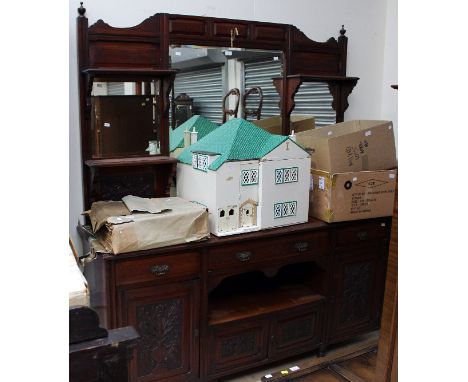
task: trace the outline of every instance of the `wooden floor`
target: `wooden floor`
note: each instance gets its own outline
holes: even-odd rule
[[[267,369],[258,370],[247,374],[237,376],[233,378],[223,380],[226,382],[260,382],[263,376],[270,374],[277,375],[281,370],[290,368],[297,365],[300,369],[296,373],[291,373],[283,378],[277,379],[275,377],[273,382],[344,382],[374,382],[376,359],[376,349],[380,332],[376,331],[361,337],[354,341],[342,344],[329,349],[324,357],[317,357],[315,354],[304,357],[293,359],[286,363],[274,365]]]
[[[294,379],[295,382],[370,382],[374,382],[377,353],[375,349],[372,351],[347,360],[329,365],[323,368],[300,377]]]

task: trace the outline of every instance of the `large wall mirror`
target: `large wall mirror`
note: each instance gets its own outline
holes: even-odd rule
[[[283,69],[284,57],[281,51],[235,48],[227,48],[186,45],[171,45],[169,51],[171,68],[179,70],[175,78],[171,102],[171,111],[170,122],[172,130],[176,128],[193,115],[201,115],[210,120],[219,124],[223,122],[223,107],[234,111],[238,100],[237,116],[249,120],[264,119],[271,117],[278,117],[282,114],[279,107],[280,97],[271,79],[283,75]],[[335,123],[336,114],[332,107],[332,97],[326,83],[303,83],[300,88],[295,98],[296,106],[292,115],[313,115],[315,119],[315,126],[321,126]],[[224,97],[233,89],[239,89],[240,99],[234,95],[229,96],[223,105]],[[227,119],[233,118],[233,115],[228,115]]]
[[[173,100],[177,100],[180,95],[185,95],[193,101],[193,114],[201,115],[216,123],[223,123],[223,98],[232,89],[238,89],[240,96],[237,117],[244,116],[243,98],[246,92],[253,87],[260,87],[263,97],[261,117],[280,116],[279,104],[279,96],[273,84],[272,77],[282,74],[283,53],[279,51],[251,50],[236,48],[228,48],[193,46],[184,45],[180,46],[172,45],[170,49],[170,56],[171,68],[180,70],[176,76],[174,84]],[[260,96],[252,93],[247,99],[246,109],[258,109]],[[235,109],[238,97],[229,95],[225,102],[225,108]],[[176,117],[171,119],[173,128],[177,127],[182,121]],[[249,115],[247,119],[252,119],[256,117]],[[172,111],[176,110],[177,115],[177,108],[172,108]],[[234,117],[230,115],[227,119]]]

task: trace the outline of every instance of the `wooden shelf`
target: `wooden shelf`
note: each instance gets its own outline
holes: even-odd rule
[[[284,285],[279,287],[258,292],[251,293],[237,294],[229,296],[224,296],[210,299],[208,307],[209,311],[208,318],[209,325],[213,325],[222,324],[256,316],[284,310],[298,306],[323,300],[325,297],[316,293],[310,288],[302,284]]]
[[[98,79],[117,79],[121,81],[125,79],[129,80],[132,79],[149,79],[161,77],[167,77],[175,74],[179,71],[175,69],[164,69],[142,68],[114,68],[110,67],[108,68],[89,68],[82,71],[83,73]]]
[[[117,158],[95,159],[86,160],[85,164],[90,167],[112,167],[135,166],[155,165],[168,164],[177,164],[177,159],[172,157],[162,156],[157,156],[149,156],[131,157]]]
[[[287,79],[300,79],[302,83],[303,82],[321,82],[334,81],[351,82],[359,80],[359,78],[357,77],[335,76],[322,76],[299,74],[295,74],[293,75],[289,75],[288,74]],[[281,80],[284,77],[273,77],[273,79]]]

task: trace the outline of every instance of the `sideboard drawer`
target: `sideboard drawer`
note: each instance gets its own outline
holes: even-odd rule
[[[385,239],[388,235],[390,224],[385,221],[377,221],[375,222],[362,224],[360,225],[355,225],[343,228],[339,228],[337,231],[336,243],[337,247],[348,246],[346,245],[361,243],[363,244],[367,242]]]
[[[198,252],[183,252],[185,253],[167,255],[146,257],[141,259],[129,258],[117,262],[116,267],[116,284],[119,285],[160,280],[169,280],[183,277],[187,279],[198,277],[200,272],[200,256]]]
[[[321,232],[289,235],[279,238],[272,239],[268,238],[251,241],[214,248],[209,251],[208,270],[219,270],[243,267],[247,267],[251,264],[268,263],[277,263],[283,260],[291,261],[291,257],[300,260],[306,260],[313,256],[325,254],[329,249],[329,234],[327,230]]]

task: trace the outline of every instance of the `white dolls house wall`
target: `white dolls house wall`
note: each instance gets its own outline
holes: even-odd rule
[[[209,211],[210,232],[214,232],[216,228],[215,226],[216,208],[216,172],[209,170],[205,172],[194,168],[190,165],[178,163],[177,168],[177,196],[185,199],[186,200],[196,202],[205,205]]]
[[[259,190],[260,196],[260,206],[259,213],[262,229],[305,222],[308,220],[309,197],[310,169],[311,162],[310,158],[303,158],[299,159],[269,160],[260,162],[260,170],[262,179]],[[276,170],[282,171],[284,176],[284,171],[297,171],[297,181],[278,182],[276,178]],[[281,208],[281,214],[275,214],[275,208]],[[286,213],[282,212],[286,209]]]
[[[307,222],[308,218],[310,175],[310,169],[311,161],[310,157],[304,150],[291,140],[287,140],[262,158],[260,165],[261,181],[259,191],[259,195],[260,204],[259,215],[262,229],[285,225]],[[276,170],[285,170],[297,168],[297,181],[290,181],[290,179],[278,182],[276,179]],[[286,214],[275,215],[275,207],[285,209]]]
[[[259,173],[258,175],[259,165],[258,160],[246,161],[225,162],[216,172],[216,210],[218,211],[217,220],[222,224],[217,224],[218,229],[216,231],[217,234],[227,234],[235,231],[240,228],[240,220],[239,216],[240,207],[245,201],[250,200],[258,203],[259,193]],[[251,172],[252,170],[257,172],[255,184],[242,185],[242,179],[243,171]],[[234,215],[238,221],[235,225],[231,217],[228,213],[230,209],[234,209]],[[226,210],[225,214],[222,219],[220,214],[221,210]]]
[[[261,160],[289,159],[306,158],[310,156],[306,152],[292,140],[287,140],[281,144],[266,155]]]

